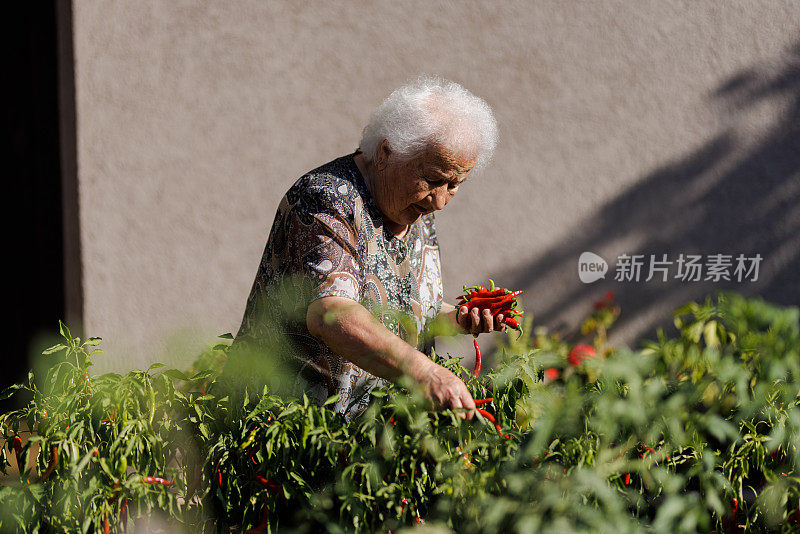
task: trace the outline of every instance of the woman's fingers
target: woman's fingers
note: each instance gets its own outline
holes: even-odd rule
[[[494,331],[505,331],[505,325],[503,321],[504,316],[501,313],[493,317],[489,309],[484,309],[482,313],[478,308],[467,309],[467,306],[461,306],[458,310],[456,318],[457,323],[468,333],[474,334],[487,333]]]
[[[465,408],[469,410],[468,412],[459,412],[457,416],[466,419],[473,419],[475,412],[475,405],[474,400],[466,386],[462,380],[450,371],[443,367],[439,366],[435,366],[429,376],[428,381],[428,393],[429,397],[436,406],[456,409],[461,408]]]
[[[451,408],[455,409],[462,408],[464,407],[460,399],[458,398],[457,398],[451,402]],[[458,418],[466,419],[467,417],[467,413],[465,412],[457,412],[456,414]]]
[[[470,324],[469,311],[467,306],[461,306],[458,311],[457,317],[457,321],[458,325],[462,327],[466,331],[469,333],[471,329],[469,325]]]
[[[472,309],[470,313],[471,323],[471,328],[470,333],[481,333],[481,324],[480,326],[481,319],[479,310],[477,307]]]
[[[489,309],[484,309],[483,314],[483,319],[482,332],[492,332],[494,328],[494,319]]]
[[[466,387],[462,382],[459,387],[459,391],[453,393],[449,403],[451,408],[455,409],[464,408],[468,410],[467,412],[457,412],[457,416],[463,419],[470,420],[474,418],[476,405],[475,405],[474,401]]]
[[[461,398],[461,403],[463,407],[469,410],[465,415],[467,420],[472,420],[476,412],[475,413],[476,406],[474,400],[469,392],[465,386],[464,391],[465,395]]]

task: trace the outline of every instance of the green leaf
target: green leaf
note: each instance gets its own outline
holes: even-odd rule
[[[703,335],[705,340],[706,345],[710,347],[715,347],[719,346],[720,342],[717,333],[717,325],[716,321],[709,321],[704,327],[703,331]]]
[[[101,468],[112,480],[115,479],[115,475],[112,472],[105,458],[100,458],[99,461]]]
[[[84,454],[83,458],[79,462],[78,464],[73,466],[71,470],[72,477],[76,477],[83,472],[86,466],[92,459],[94,455],[92,449],[88,453]]]
[[[67,339],[71,339],[71,334],[69,329],[63,322],[59,320],[59,331],[61,335]]]
[[[17,390],[24,388],[24,384],[14,384],[4,389],[0,394],[0,401],[10,398]]]
[[[162,374],[171,378],[179,380],[188,381],[190,380],[188,376],[183,372],[176,369],[166,369]]]
[[[192,376],[190,380],[193,381],[197,381],[202,380],[211,376],[216,372],[212,370],[204,370],[199,372]]]
[[[339,398],[339,394],[338,393],[330,397],[324,402],[322,406],[328,406],[337,402]]]
[[[62,351],[67,348],[65,345],[61,344],[57,344],[45,349],[42,353],[43,355],[47,355]]]

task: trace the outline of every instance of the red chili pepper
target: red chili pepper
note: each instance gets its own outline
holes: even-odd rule
[[[568,360],[571,365],[575,367],[579,365],[585,359],[596,356],[596,352],[593,346],[584,344],[576,344],[571,350],[568,356]]]
[[[474,376],[477,377],[480,375],[481,365],[481,356],[480,349],[477,341],[474,337],[473,341],[476,354],[475,361]]]
[[[504,299],[508,297],[511,293],[510,291],[504,290],[505,292],[496,291],[489,293],[490,292],[482,293],[472,293],[466,296],[462,296],[467,302],[472,303],[484,301],[485,302],[496,302]]]
[[[493,415],[489,412],[483,409],[477,408],[476,410],[484,417],[490,421],[491,423],[496,424],[496,421]]]
[[[120,519],[120,523],[122,528],[125,533],[127,533],[127,499],[123,499],[121,504]]]
[[[629,473],[626,473],[623,481],[626,486],[630,484],[630,478],[631,478]]]
[[[736,520],[736,516],[738,509],[738,499],[733,498],[728,514],[722,520],[724,532],[740,532],[740,530]]]
[[[466,304],[470,310],[474,307],[496,309],[501,309],[512,303],[516,298],[516,297],[524,292],[520,290],[498,297],[488,297],[490,298],[479,297],[472,299]]]
[[[495,298],[482,298],[478,297],[480,298],[475,298],[468,301],[461,305],[468,307],[466,308],[471,311],[474,308],[478,308],[480,309],[485,308],[489,308],[493,304],[494,304],[500,301]]]
[[[476,406],[480,406],[481,405],[493,402],[494,399],[491,396],[490,398],[480,399],[475,399],[474,401]]]
[[[501,303],[494,305],[489,308],[493,316],[499,314],[499,313],[510,312],[514,310],[519,303],[515,300],[510,302]]]
[[[269,510],[267,503],[265,500],[264,510],[262,515],[262,519],[260,524],[253,528],[247,531],[249,533],[256,533],[265,531],[267,526],[267,522]]]
[[[504,319],[513,316],[512,312],[516,311],[509,308],[498,308],[496,309],[490,309],[490,312],[492,317],[496,317],[500,315],[503,315]]]
[[[222,487],[222,476],[221,469],[218,468],[217,471],[217,478],[218,486],[221,487]]]
[[[55,470],[58,460],[58,450],[57,446],[51,446],[51,457],[48,466],[42,475],[38,478],[36,482],[40,482],[44,480]]]
[[[493,415],[487,411],[480,408],[475,409],[484,417],[492,423],[493,423],[495,427],[499,434],[504,436],[506,439],[510,436],[508,434],[503,432],[501,427],[496,421]]]
[[[280,486],[274,482],[267,479],[263,476],[259,475],[256,475],[255,478],[260,484],[267,488],[270,493],[278,493],[280,490]]]
[[[463,287],[463,291],[468,294],[470,293],[474,293],[483,291],[487,291],[485,287],[481,285],[469,286],[468,288],[465,284]]]
[[[467,293],[458,297],[458,309],[465,305],[469,312],[477,308],[481,314],[488,309],[493,317],[503,315],[503,323],[512,328],[521,331],[519,320],[523,317],[523,313],[514,309],[519,305],[517,297],[525,292],[523,290],[511,291],[505,288],[498,288],[491,291],[487,291],[481,286],[469,288],[465,286],[464,289]]]
[[[103,519],[103,528],[104,534],[109,534],[110,528],[108,520],[106,514],[104,514]]]
[[[10,451],[12,450],[14,451],[17,464],[20,476],[22,477],[24,470],[21,460],[22,439],[18,436],[14,436],[11,442],[7,442],[7,446]]]
[[[152,476],[146,476],[142,478],[142,482],[150,484],[158,484],[168,486],[172,486],[173,482],[160,477]]]
[[[467,294],[459,296],[458,298],[465,301],[468,301],[474,298],[490,298],[503,296],[511,292],[505,288],[500,288],[493,291],[479,291],[471,292]]]
[[[653,453],[657,452],[651,447],[643,446],[642,451],[641,453],[640,451],[640,458],[643,459],[646,454],[646,453],[650,452]]]

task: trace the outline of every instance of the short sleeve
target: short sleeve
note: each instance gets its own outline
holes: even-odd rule
[[[314,281],[311,291],[309,302],[328,296],[337,296],[359,301],[361,296],[363,284],[363,268],[358,249],[358,236],[353,223],[352,199],[345,195],[341,195],[332,184],[327,187],[319,186],[308,188],[289,213],[289,223],[292,231],[288,237],[288,244],[290,255],[306,279]]]

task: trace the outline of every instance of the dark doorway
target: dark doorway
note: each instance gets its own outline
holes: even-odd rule
[[[61,167],[60,160],[57,7],[54,1],[12,3],[6,7],[11,11],[5,19],[5,75],[7,96],[4,100],[5,122],[9,131],[9,159],[4,198],[7,218],[4,234],[11,240],[4,249],[5,264],[9,269],[4,277],[10,290],[5,300],[4,353],[0,375],[0,389],[26,378],[32,363],[31,357],[49,344],[58,332],[58,320],[65,316]],[[15,401],[0,401],[0,412],[19,404],[20,399]]]

